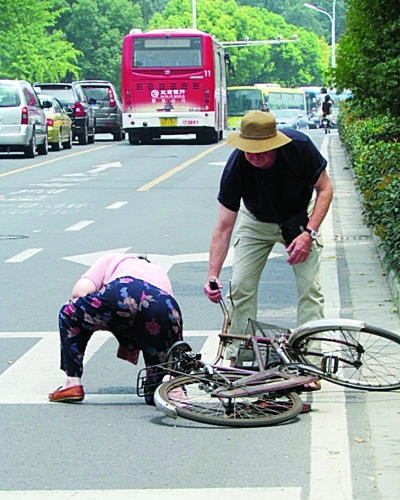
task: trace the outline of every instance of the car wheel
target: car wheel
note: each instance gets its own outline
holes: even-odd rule
[[[140,136],[139,133],[129,133],[128,138],[129,136],[129,143],[132,145],[138,145],[140,140]]]
[[[95,126],[93,126],[92,131],[93,132],[89,135],[88,140],[88,142],[89,144],[93,144],[95,141]]]
[[[45,138],[42,144],[41,144],[37,146],[37,151],[39,155],[47,155],[48,153],[48,140],[47,133],[45,137]]]
[[[33,158],[35,157],[36,149],[36,143],[35,132],[33,131],[31,139],[27,147],[24,148],[24,154],[26,158]]]
[[[115,133],[113,133],[113,140],[115,141],[119,141],[123,140],[124,136],[122,129],[120,129]]]
[[[73,138],[72,129],[70,129],[69,136],[68,140],[67,141],[63,143],[63,148],[66,149],[70,149],[72,148],[72,144]]]
[[[78,136],[78,141],[80,145],[87,145],[89,141],[88,130],[86,126],[85,127],[83,133]]]
[[[52,150],[56,151],[60,151],[62,147],[62,130],[60,127],[58,135],[58,140],[56,143],[52,143]]]

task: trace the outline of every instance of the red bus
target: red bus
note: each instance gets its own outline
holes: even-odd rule
[[[143,33],[139,30],[132,30],[130,34],[124,37],[122,53],[122,82],[123,128],[128,134],[130,144],[147,143],[162,135],[195,134],[198,142],[205,143],[215,143],[222,139],[227,124],[226,59],[224,49],[210,34],[194,29],[154,30]]]

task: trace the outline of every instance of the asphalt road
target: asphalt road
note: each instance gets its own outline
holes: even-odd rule
[[[200,350],[208,337],[220,328],[222,319],[219,307],[208,302],[202,291],[206,275],[209,243],[217,212],[216,194],[223,166],[231,150],[223,143],[211,146],[196,145],[192,140],[162,140],[148,146],[130,146],[127,141],[117,143],[98,135],[95,145],[81,146],[29,160],[20,157],[0,155],[0,203],[1,227],[0,263],[2,288],[0,306],[0,418],[2,433],[0,452],[0,499],[154,499],[241,498],[302,499],[310,498],[311,484],[315,484],[311,463],[318,459],[319,450],[312,439],[312,414],[306,414],[287,424],[270,428],[248,429],[224,429],[182,420],[170,420],[135,395],[137,369],[115,358],[117,341],[104,333],[91,340],[83,381],[88,397],[81,405],[47,404],[47,393],[63,383],[63,374],[59,369],[57,314],[80,274],[102,253],[114,250],[145,254],[169,270],[175,293],[183,311],[185,332],[194,349]],[[259,319],[290,327],[294,327],[296,297],[291,269],[286,263],[284,247],[277,246],[260,284]],[[344,445],[332,448],[332,457],[341,453],[343,468],[339,494],[323,491],[324,478],[318,478],[322,494],[314,499],[376,498],[365,494],[367,484],[354,484],[349,466],[351,445],[344,432]],[[342,391],[330,392],[331,419],[345,419],[344,408],[347,404]],[[364,448],[365,452],[359,458],[366,472],[373,462],[371,450]],[[322,130],[308,131],[319,148],[324,138]],[[364,403],[361,396],[348,412],[359,412]],[[231,269],[228,263],[221,276],[227,287]],[[328,482],[331,472],[328,460],[325,473]],[[364,496],[348,496],[353,491]]]

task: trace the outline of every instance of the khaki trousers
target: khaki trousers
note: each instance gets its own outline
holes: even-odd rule
[[[232,276],[231,289],[227,297],[227,306],[232,320],[230,329],[231,333],[243,333],[248,319],[257,319],[257,311],[258,289],[260,278],[274,245],[278,243],[284,243],[280,229],[277,223],[267,223],[259,221],[249,212],[245,208],[241,208],[235,236],[234,247],[233,272]],[[308,258],[304,263],[297,264],[292,266],[295,277],[298,297],[297,310],[297,326],[311,320],[322,319],[324,315],[324,299],[321,288],[321,260],[322,242],[319,236],[312,244],[312,248]],[[226,358],[237,357],[238,343],[227,346]]]

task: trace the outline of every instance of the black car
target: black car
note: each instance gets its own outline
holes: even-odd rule
[[[109,133],[113,135],[114,141],[121,141],[125,135],[122,126],[122,104],[116,89],[112,83],[108,81],[98,80],[86,80],[79,82],[94,110],[96,119],[96,133]]]
[[[51,95],[59,100],[72,120],[73,139],[78,138],[79,144],[84,145],[90,143],[94,143],[95,139],[95,128],[96,124],[94,111],[91,106],[80,84],[76,82],[68,83],[40,83],[36,82],[34,85],[36,92]]]

